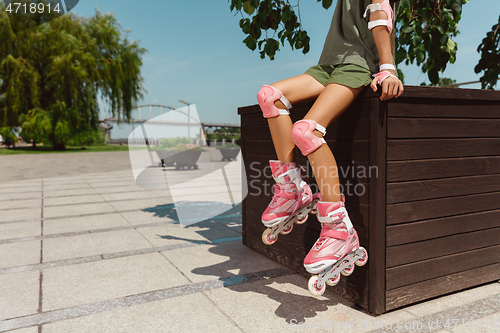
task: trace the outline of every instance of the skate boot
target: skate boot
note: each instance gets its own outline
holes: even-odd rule
[[[291,233],[294,223],[302,224],[307,220],[309,212],[315,213],[315,203],[322,199],[319,193],[313,195],[310,186],[301,178],[301,167],[294,162],[285,164],[276,160],[271,160],[270,164],[273,177],[277,184],[274,187],[274,195],[270,203],[262,215],[262,223],[268,228],[263,232],[262,237],[263,242],[267,245],[273,244],[277,241],[279,233],[284,234]]]
[[[367,263],[368,257],[367,251],[364,248],[359,246],[359,241],[358,236],[352,225],[345,208],[344,195],[340,202],[335,203],[329,202],[317,202],[317,216],[322,226],[320,236],[304,260],[304,266],[309,273],[316,274],[311,277],[308,284],[308,288],[312,295],[319,296],[323,294],[326,288],[326,284],[333,286],[337,284],[340,280],[340,274],[347,276],[351,275],[354,270],[354,265],[361,266]]]

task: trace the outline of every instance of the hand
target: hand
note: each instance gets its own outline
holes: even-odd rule
[[[382,83],[382,93],[380,97],[382,101],[390,99],[394,97],[396,98],[402,95],[404,90],[402,82],[397,78],[391,76],[384,79]],[[374,78],[370,85],[373,91],[376,92],[378,88],[377,86],[378,82],[378,78]]]

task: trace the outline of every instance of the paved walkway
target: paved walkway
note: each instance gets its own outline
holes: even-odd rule
[[[0,156],[0,167],[27,168],[26,163],[38,166],[37,176],[32,170],[24,180],[26,174],[10,171],[3,174],[0,184],[0,332],[33,333],[78,332],[280,332],[284,331],[343,332],[500,332],[500,283],[493,283],[412,306],[380,316],[372,316],[328,290],[321,298],[313,298],[307,290],[307,279],[241,245],[241,211],[238,206],[216,218],[185,227],[179,225],[169,190],[147,190],[135,184],[131,170],[127,169],[128,155],[120,153],[61,154]],[[77,169],[68,170],[65,164],[76,159],[86,173],[79,173]],[[98,166],[104,167],[97,173]]]

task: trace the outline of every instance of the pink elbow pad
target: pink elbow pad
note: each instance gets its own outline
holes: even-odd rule
[[[393,25],[393,20],[394,14],[391,6],[389,0],[386,0],[380,4],[372,4],[368,5],[363,16],[365,19],[369,10],[371,14],[371,12],[377,11],[381,11],[385,12],[387,16],[387,20],[383,20],[383,19],[371,21],[368,24],[368,29],[371,31],[374,27],[384,25],[388,27],[389,33],[392,33]]]

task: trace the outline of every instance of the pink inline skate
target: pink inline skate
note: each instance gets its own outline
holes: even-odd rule
[[[279,233],[286,235],[292,231],[294,223],[302,224],[307,220],[309,212],[316,213],[315,207],[317,202],[322,199],[319,193],[313,195],[310,186],[302,179],[301,172],[302,168],[294,162],[285,164],[276,160],[271,160],[270,165],[273,177],[277,184],[274,187],[274,195],[270,203],[262,215],[262,223],[268,228],[263,232],[262,237],[263,242],[267,245],[272,245],[277,241]]]
[[[304,266],[309,273],[316,274],[309,279],[308,288],[312,295],[319,296],[323,294],[326,288],[326,284],[333,286],[337,284],[340,280],[340,274],[347,276],[351,275],[354,270],[354,265],[361,266],[365,265],[368,259],[368,253],[364,248],[359,246],[359,241],[358,236],[348,216],[345,206],[344,195],[340,202],[335,203],[331,202],[317,202],[317,217],[322,226],[320,236],[304,260]]]

